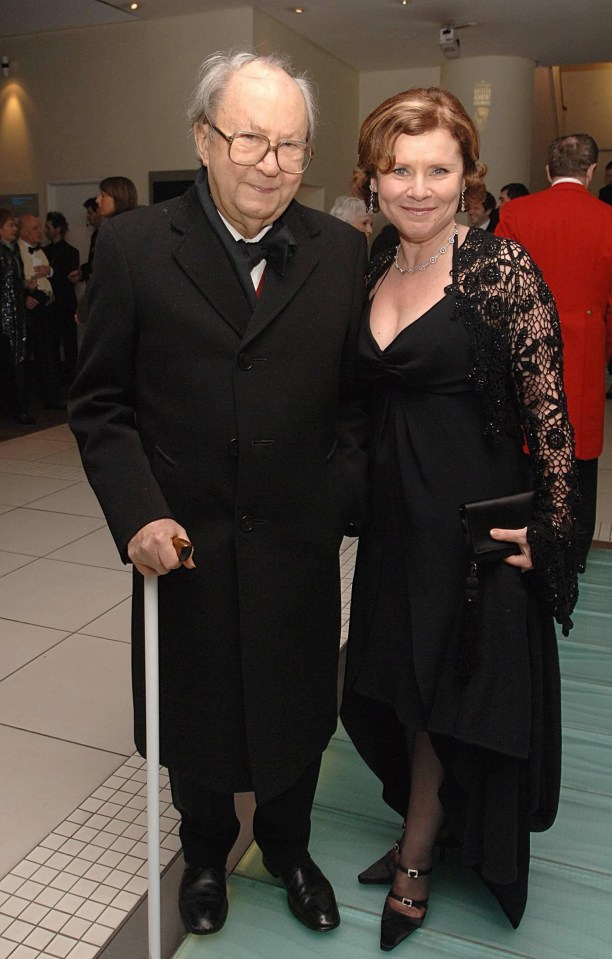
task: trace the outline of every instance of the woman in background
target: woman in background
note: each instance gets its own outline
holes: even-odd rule
[[[104,178],[99,185],[99,190],[96,200],[100,214],[104,219],[135,209],[138,204],[137,190],[133,182],[128,178],[121,176]]]
[[[368,212],[365,204],[363,200],[359,198],[350,196],[338,196],[335,201],[330,211],[331,215],[349,223],[358,230],[364,233],[369,242],[372,232],[373,213]]]

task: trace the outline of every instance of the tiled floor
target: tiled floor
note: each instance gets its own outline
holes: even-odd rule
[[[145,889],[144,769],[141,760],[133,754],[129,667],[129,602],[131,575],[118,559],[99,507],[86,482],[74,441],[66,425],[0,443],[0,736],[2,841],[0,845],[0,959],[91,959],[133,909]],[[601,459],[597,538],[612,545],[612,401],[605,450]],[[179,847],[166,781],[162,776],[162,866],[168,862]],[[345,541],[342,558],[344,595],[343,636],[345,640],[355,542]]]

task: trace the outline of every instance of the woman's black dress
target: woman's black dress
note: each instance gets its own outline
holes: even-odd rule
[[[464,604],[469,559],[458,514],[460,504],[531,489],[532,477],[519,430],[504,432],[496,444],[485,436],[483,406],[468,377],[471,360],[470,334],[456,313],[449,293],[381,350],[371,333],[368,308],[361,331],[359,349],[362,374],[370,383],[373,419],[370,518],[360,540],[353,589],[343,720],[360,753],[384,783],[383,797],[401,816],[406,812],[409,788],[405,731],[427,730],[446,772],[441,794],[448,830],[460,841],[463,862],[476,867],[496,895],[514,926],[519,923],[526,901],[530,830],[547,828],[555,818],[559,785],[559,684],[555,633],[550,610],[541,598],[536,573],[524,574],[500,561],[479,569],[478,637],[468,643]]]

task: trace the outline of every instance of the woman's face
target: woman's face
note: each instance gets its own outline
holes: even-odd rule
[[[373,224],[373,214],[364,213],[352,221],[352,225],[359,231],[364,233],[368,239],[372,235],[373,229],[372,222]]]
[[[458,143],[445,129],[438,129],[431,132],[415,136],[400,134],[394,146],[395,164],[388,174],[377,173],[371,184],[373,189],[378,192],[378,201],[381,210],[388,220],[397,227],[400,235],[411,241],[422,242],[435,237],[440,233],[450,234],[459,203],[461,190],[464,185],[463,172],[463,161]]]
[[[102,190],[100,190],[96,198],[99,212],[102,217],[111,217],[115,212],[115,203],[113,197]]]
[[[16,239],[18,230],[16,220],[10,217],[0,228],[0,239],[6,242],[11,243]]]

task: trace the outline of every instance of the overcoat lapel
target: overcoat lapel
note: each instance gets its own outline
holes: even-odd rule
[[[236,268],[208,221],[193,188],[184,195],[170,225],[175,241],[173,256],[181,268],[224,321],[241,337],[249,322],[253,309]]]
[[[269,325],[297,294],[319,262],[319,254],[313,251],[312,236],[320,231],[316,226],[314,232],[308,229],[300,214],[301,206],[293,202],[282,218],[293,234],[297,245],[295,253],[288,261],[285,275],[281,277],[272,269],[266,266],[262,296],[258,300],[245,334],[243,344],[244,346]],[[304,314],[304,307],[299,311]]]

